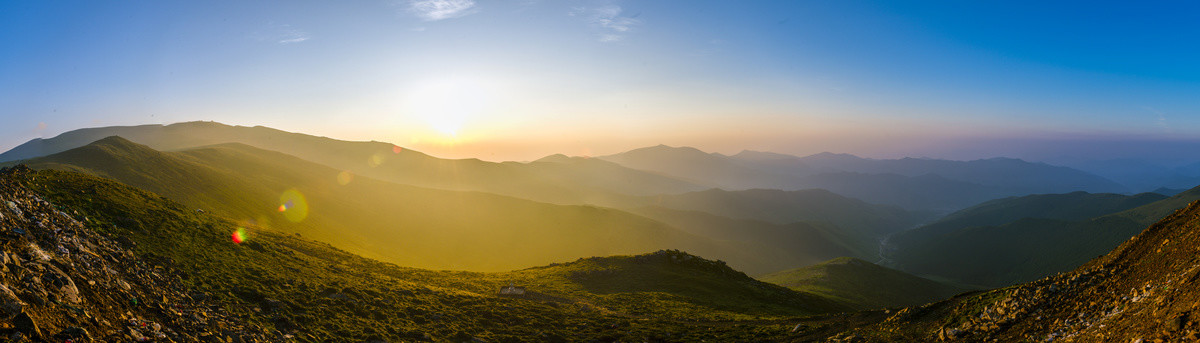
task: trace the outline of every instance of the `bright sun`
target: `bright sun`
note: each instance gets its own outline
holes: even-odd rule
[[[408,103],[412,115],[422,118],[437,132],[451,139],[456,139],[469,119],[477,116],[486,109],[491,99],[491,94],[484,85],[476,80],[457,78],[449,78],[426,83],[414,92],[409,99]]]

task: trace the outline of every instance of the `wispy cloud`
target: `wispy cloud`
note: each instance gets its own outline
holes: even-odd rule
[[[287,44],[298,43],[306,41],[310,39],[310,36],[302,32],[298,32],[287,35],[288,36],[278,41],[279,44]]]
[[[460,17],[473,13],[477,10],[476,3],[472,0],[410,0],[408,10],[412,13],[427,21],[435,21]]]
[[[600,42],[614,42],[623,40],[625,36],[641,24],[641,20],[636,19],[637,14],[631,16],[623,14],[623,9],[617,5],[607,5],[593,8],[581,7],[573,8],[567,15],[585,18],[594,28],[598,30],[597,37]]]
[[[260,41],[277,43],[278,44],[293,44],[307,41],[312,38],[309,33],[303,30],[294,27],[288,24],[278,24],[270,23],[262,30],[254,34],[252,38]]]

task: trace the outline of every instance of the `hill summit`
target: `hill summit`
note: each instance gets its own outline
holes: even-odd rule
[[[841,299],[861,309],[868,309],[918,305],[947,298],[967,289],[940,283],[881,266],[856,258],[842,257],[811,266],[764,275],[757,279],[800,291],[823,295],[836,299]]]

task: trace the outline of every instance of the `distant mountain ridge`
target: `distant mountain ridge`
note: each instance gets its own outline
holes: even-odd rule
[[[226,143],[241,143],[268,150],[277,151],[342,170],[397,183],[452,190],[482,191],[559,204],[589,204],[599,195],[636,195],[675,194],[717,187],[729,190],[761,188],[787,190],[819,188],[872,203],[895,205],[914,210],[944,213],[1002,196],[1078,191],[1125,192],[1118,183],[1073,169],[1004,158],[970,161],[954,161],[927,159],[872,160],[846,154],[822,153],[804,157],[746,150],[730,157],[686,147],[653,146],[595,158],[574,158],[552,155],[531,163],[494,163],[471,159],[451,160],[441,159],[383,142],[351,142],[260,127],[231,126],[213,122],[189,122],[176,124],[91,128],[71,131],[49,139],[34,139],[0,155],[0,162],[43,156],[79,147],[107,136],[117,135],[158,150],[169,151]]]
[[[804,157],[757,151],[744,151],[731,156],[704,152],[694,148],[658,145],[597,158],[636,169],[676,176],[692,182],[730,190],[761,188],[787,190],[819,188],[874,203],[900,206],[910,210],[946,212],[967,207],[976,203],[1004,196],[1077,191],[1104,192],[1125,192],[1125,187],[1112,181],[1074,169],[1008,158],[998,158],[966,161],[908,158],[889,160],[868,159],[846,154],[822,153]]]
[[[1113,181],[1080,170],[1011,158],[999,157],[966,161],[956,161],[939,159],[906,157],[899,159],[867,159],[848,154],[836,154],[827,152],[804,157],[786,156],[777,156],[776,162],[801,163],[810,170],[839,171],[872,174],[896,174],[910,177],[931,174],[935,174],[950,179],[974,183],[985,186],[1037,193],[1058,193],[1074,191],[1105,192],[1115,192],[1119,193],[1127,191],[1125,187]],[[742,159],[748,163],[761,165],[772,160],[754,159]]]
[[[284,131],[260,126],[251,127],[233,126],[212,122],[187,122],[168,125],[119,126],[73,130],[50,139],[34,139],[0,155],[0,162],[43,156],[83,146],[109,136],[118,136],[160,151],[170,151],[228,143],[241,143],[262,149],[280,152],[341,170],[397,183],[451,190],[482,191],[559,204],[583,204],[596,194],[618,194],[643,195],[686,192],[705,189],[706,187],[664,175],[635,170],[593,159],[562,159],[553,162],[519,163],[514,162],[496,163],[472,159],[442,159],[384,142],[353,142]]]

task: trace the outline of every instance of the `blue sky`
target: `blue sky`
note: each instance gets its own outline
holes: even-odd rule
[[[525,160],[554,153],[600,155],[653,144],[687,145],[728,154],[747,149],[799,154],[832,151],[878,157],[921,156],[969,159],[1004,155],[1034,159],[1113,158],[1192,150],[1200,123],[1200,6],[1187,2],[1142,3],[977,1],[931,2],[809,1],[572,1],[398,0],[394,1],[162,2],[23,1],[0,4],[0,151],[29,140],[83,127],[211,120],[240,125],[261,125],[345,139],[387,141],[445,157],[478,157],[491,160]],[[1144,149],[1088,148],[1124,144]]]

